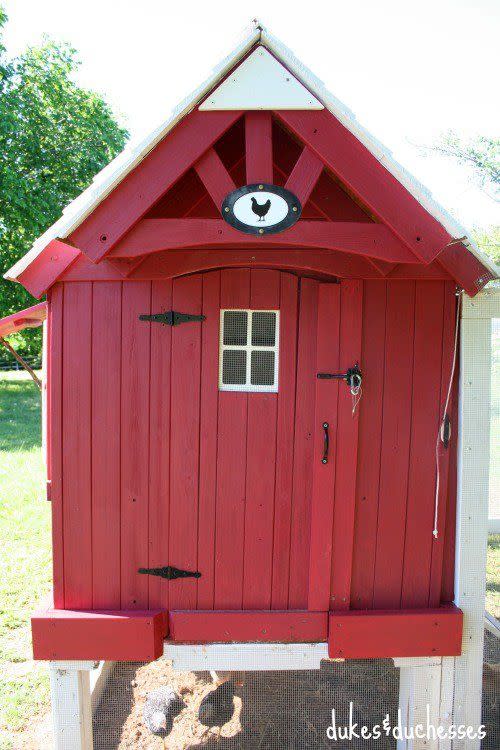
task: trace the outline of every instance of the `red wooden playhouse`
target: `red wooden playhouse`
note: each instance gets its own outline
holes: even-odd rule
[[[259,26],[141,147],[127,151],[107,167],[8,275],[38,297],[47,293],[47,433],[48,489],[53,521],[53,604],[33,617],[34,658],[54,660],[153,660],[163,653],[164,643],[327,643],[330,658],[452,656],[461,651],[462,614],[454,604],[457,424],[456,377],[457,288],[475,296],[494,272],[462,230],[276,39]]]

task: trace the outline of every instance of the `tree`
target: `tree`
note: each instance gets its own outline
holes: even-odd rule
[[[463,140],[453,131],[449,131],[441,139],[433,149],[437,152],[454,159],[458,162],[471,168],[475,179],[481,188],[492,198],[497,202],[500,197],[500,139],[481,136],[467,141]]]
[[[493,138],[482,136],[466,141],[460,138],[456,133],[449,130],[432,149],[472,169],[473,178],[489,197],[496,201],[500,200],[500,140]],[[496,225],[489,228],[480,230],[476,229],[473,234],[478,247],[496,263],[500,265],[500,226]]]
[[[79,64],[75,50],[69,46],[45,39],[42,46],[28,49],[17,58],[8,59],[1,38],[1,31],[8,18],[0,7],[0,264],[2,273],[27,252],[36,238],[58,219],[64,207],[87,187],[95,174],[122,150],[128,136],[127,131],[117,123],[110,108],[100,95],[77,86],[73,78]],[[0,317],[34,303],[34,299],[18,284],[6,281],[2,278],[0,282]],[[40,349],[41,334],[37,329],[26,334],[18,334],[18,343],[25,354],[37,354]]]

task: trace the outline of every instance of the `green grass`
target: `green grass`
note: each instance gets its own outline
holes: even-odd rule
[[[488,540],[487,561],[486,605],[486,610],[500,620],[500,534],[496,535],[490,535]]]
[[[39,714],[47,708],[49,697],[47,667],[32,663],[29,618],[31,613],[38,603],[50,591],[51,573],[50,527],[50,507],[45,498],[44,490],[45,472],[41,449],[40,393],[26,373],[10,372],[0,374],[0,540],[0,734],[0,750],[20,747],[18,733],[34,715]]]

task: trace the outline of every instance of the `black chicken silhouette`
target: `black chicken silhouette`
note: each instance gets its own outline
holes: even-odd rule
[[[251,197],[252,211],[259,217],[258,221],[265,221],[265,217],[267,214],[271,206],[271,202],[268,198],[264,204],[259,204],[255,197]]]

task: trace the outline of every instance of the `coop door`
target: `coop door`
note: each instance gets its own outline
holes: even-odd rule
[[[244,613],[259,610],[328,610],[332,546],[333,510],[340,442],[338,436],[339,382],[317,380],[318,367],[336,371],[342,364],[340,349],[342,299],[339,284],[323,284],[279,271],[238,269],[212,272],[173,280],[172,309],[205,318],[171,328],[171,387],[168,564],[180,570],[200,574],[198,578],[182,577],[168,582],[168,610],[233,610]],[[328,454],[323,464],[325,444],[324,422],[328,422]]]

